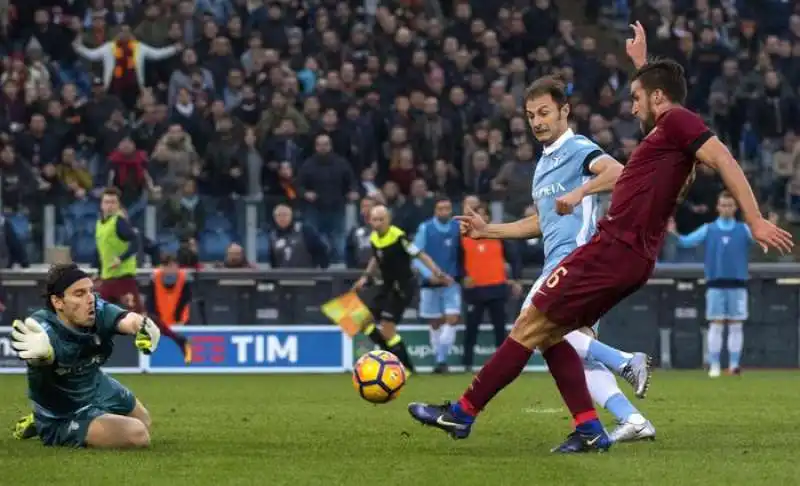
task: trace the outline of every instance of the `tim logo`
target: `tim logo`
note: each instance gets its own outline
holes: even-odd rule
[[[214,363],[216,364],[224,362],[226,356],[225,337],[221,336],[209,336],[193,336],[191,340],[192,352],[192,363]]]
[[[13,349],[11,339],[6,337],[2,337],[4,338],[0,338],[0,358],[17,358],[17,352]]]

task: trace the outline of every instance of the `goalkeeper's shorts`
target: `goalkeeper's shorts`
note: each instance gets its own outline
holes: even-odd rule
[[[80,409],[73,414],[65,417],[55,418],[45,416],[40,413],[34,413],[36,429],[41,441],[46,445],[51,446],[85,447],[89,425],[96,418],[105,414],[111,414],[127,416],[134,410],[136,403],[135,395],[128,389],[112,377],[103,374],[100,380],[93,403]]]

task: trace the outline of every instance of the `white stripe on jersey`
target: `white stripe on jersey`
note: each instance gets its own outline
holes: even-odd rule
[[[582,216],[582,221],[580,229],[577,234],[575,239],[577,246],[582,246],[589,240],[592,223],[595,218],[596,205],[595,202],[596,198],[594,195],[590,195],[583,198],[581,202]],[[588,176],[584,176],[581,184],[587,183],[592,178]]]

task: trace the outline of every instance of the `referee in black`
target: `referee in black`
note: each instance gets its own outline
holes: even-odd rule
[[[380,270],[382,282],[377,292],[368,304],[373,318],[363,329],[364,334],[382,349],[387,350],[396,355],[407,369],[413,372],[414,368],[400,335],[396,332],[396,327],[402,319],[405,310],[411,303],[416,287],[416,278],[412,268],[412,259],[417,258],[436,276],[452,283],[452,278],[441,271],[429,256],[415,246],[408,238],[404,231],[391,224],[391,217],[387,207],[378,204],[370,211],[370,224],[373,230],[370,237],[373,254],[364,273],[354,285],[353,290],[357,291],[363,288],[374,274],[376,269]],[[380,328],[376,327],[375,322],[380,322]]]

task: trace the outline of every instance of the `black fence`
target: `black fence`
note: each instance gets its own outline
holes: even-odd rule
[[[192,273],[194,297],[191,314],[191,325],[287,325],[330,324],[319,308],[332,297],[346,292],[359,276],[358,272],[346,270],[253,270],[209,269]],[[611,311],[601,322],[600,335],[605,342],[623,349],[648,352],[661,367],[697,368],[703,365],[706,325],[705,318],[705,289],[700,265],[660,265],[647,285]],[[753,264],[751,268],[751,281],[749,285],[749,319],[745,326],[744,366],[780,368],[800,366],[800,264]],[[44,270],[0,271],[0,288],[5,309],[1,325],[10,325],[11,319],[26,315],[41,306]],[[417,317],[416,302],[406,314],[404,323],[424,323]],[[509,316],[516,316],[521,302],[522,298],[508,301]],[[139,279],[143,288],[150,284],[150,270],[140,270]],[[539,274],[533,269],[525,273],[525,282],[529,287]]]

